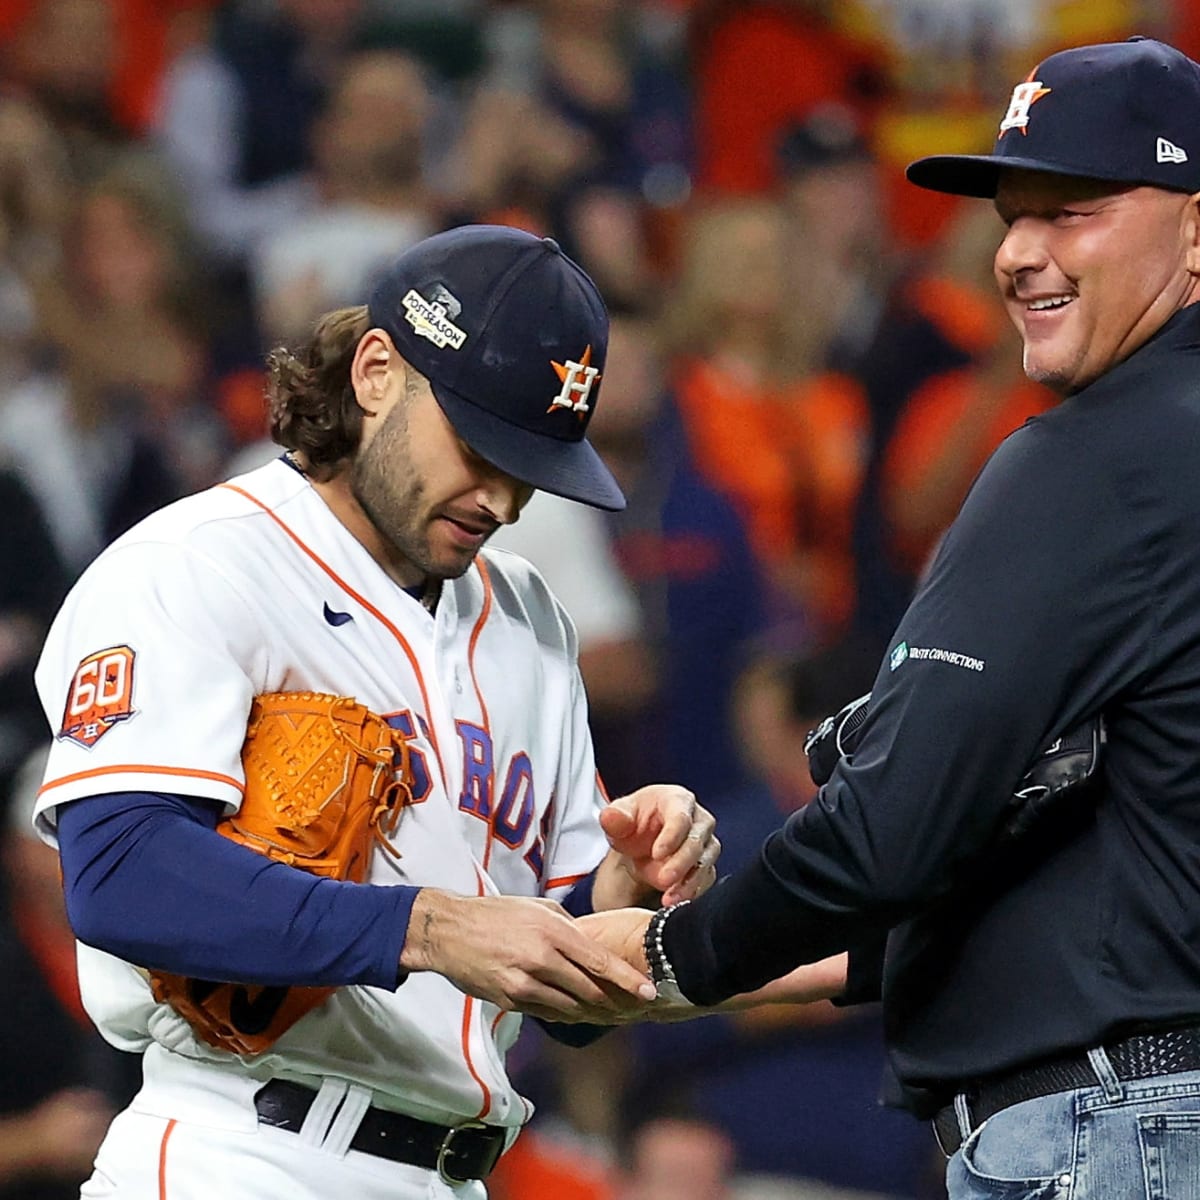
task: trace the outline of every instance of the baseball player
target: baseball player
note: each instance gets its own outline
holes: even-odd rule
[[[525,1011],[569,1037],[587,1021],[611,1022],[655,994],[647,978],[584,935],[569,914],[690,898],[712,884],[719,847],[711,817],[684,788],[652,785],[607,806],[595,771],[571,621],[526,561],[483,546],[539,488],[605,509],[622,507],[620,491],[584,437],[603,374],[608,320],[593,283],[553,242],[499,227],[469,226],[434,236],[402,255],[380,279],[366,306],[328,314],[301,352],[271,357],[272,434],[288,451],[280,460],[157,512],[109,547],[85,573],[56,618],[36,674],[40,696],[56,734],[37,808],[38,827],[60,850],[85,1006],[109,1042],[144,1055],[144,1088],[112,1125],[82,1195],[174,1200],[208,1197],[483,1197],[483,1179],[532,1112],[503,1067]],[[368,711],[402,752],[403,800],[388,783],[370,814],[371,849],[359,881],[321,876],[222,835],[251,798],[247,724],[261,697],[318,698]],[[299,820],[298,762],[306,750],[295,713],[277,720],[268,806],[280,827]],[[328,797],[303,820],[329,817]]]

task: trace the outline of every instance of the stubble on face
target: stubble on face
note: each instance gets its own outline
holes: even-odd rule
[[[403,393],[353,464],[349,478],[351,493],[395,558],[417,570],[425,580],[457,579],[471,567],[486,536],[472,545],[463,545],[445,532],[458,522],[476,529],[481,517],[450,498],[472,483],[464,448],[443,418],[434,396],[421,376],[408,372]],[[429,498],[449,492],[441,502]]]
[[[414,462],[409,432],[408,409],[412,398],[407,393],[395,404],[372,439],[354,462],[350,478],[352,494],[379,534],[395,553],[426,575],[434,574],[434,565],[427,541],[421,534],[425,487]]]

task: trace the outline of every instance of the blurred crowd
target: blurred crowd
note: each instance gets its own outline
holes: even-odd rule
[[[1063,46],[1148,33],[1200,54],[1200,0],[4,0],[0,7],[0,777],[3,901],[0,934],[0,1198],[74,1196],[108,1116],[136,1087],[137,1065],[97,1041],[80,1006],[54,853],[31,838],[29,819],[47,732],[30,681],[41,637],[64,591],[105,543],[155,507],[268,459],[261,365],[269,348],[299,338],[319,312],[362,300],[379,265],[427,234],[464,222],[503,222],[555,237],[599,282],[614,322],[592,438],[628,494],[628,510],[612,516],[542,495],[496,541],[534,560],[577,622],[600,768],[611,794],[657,779],[686,783],[717,816],[727,864],[743,862],[788,813],[812,799],[802,740],[822,716],[869,688],[887,639],[978,468],[1004,435],[1051,400],[1022,376],[1016,340],[994,295],[990,261],[1001,228],[990,208],[911,189],[902,166],[923,153],[989,150],[1010,91],[1038,59]],[[516,1075],[539,1112],[492,1182],[493,1200],[746,1200],[941,1195],[929,1131],[875,1104],[881,1057],[877,1014],[822,1006],[612,1033],[585,1051],[563,1049],[529,1030],[514,1052]]]

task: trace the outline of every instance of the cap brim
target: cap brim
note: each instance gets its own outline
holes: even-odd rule
[[[523,429],[476,405],[450,389],[431,381],[431,386],[439,405],[459,436],[480,456],[509,475],[540,490],[608,511],[622,511],[626,506],[626,500],[615,479],[594,448],[586,440],[566,441]]]
[[[1108,180],[1117,183],[1131,183],[1126,178],[1106,175],[1094,166],[1076,169],[1067,164],[1031,157],[999,155],[939,155],[922,158],[908,165],[905,174],[909,181],[926,189],[950,194],[989,199],[995,199],[1002,168],[1026,170],[1080,178]]]

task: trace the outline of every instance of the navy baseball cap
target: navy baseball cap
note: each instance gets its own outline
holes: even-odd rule
[[[992,155],[936,155],[912,162],[905,172],[910,181],[929,190],[994,199],[1002,168],[1009,167],[1137,185],[1147,185],[1190,193],[1200,191],[1200,66],[1173,47],[1152,39],[1134,36],[1125,42],[1091,45],[1062,51],[1047,58],[1013,91]]]
[[[440,407],[460,437],[486,461],[535,488],[614,512],[626,506],[619,486],[585,436],[595,405],[607,351],[608,315],[595,283],[551,240],[505,226],[467,225],[428,237],[399,256],[379,277],[368,299],[369,321],[388,333],[403,359],[428,379]]]

